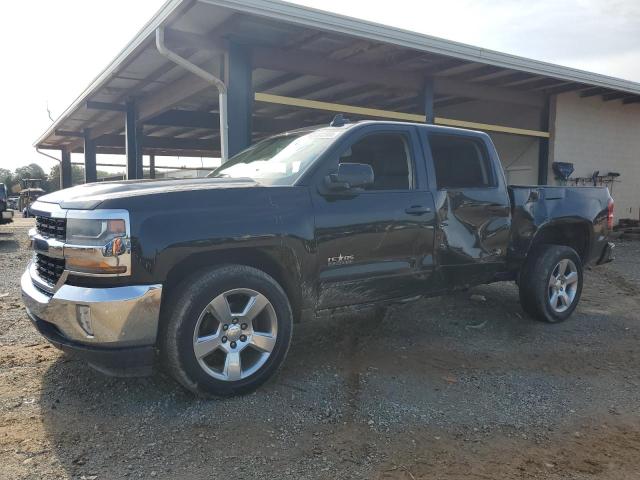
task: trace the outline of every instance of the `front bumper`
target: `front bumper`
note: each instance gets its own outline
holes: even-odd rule
[[[72,341],[63,336],[54,324],[42,320],[28,312],[34,327],[51,343],[59,349],[84,360],[96,370],[111,376],[145,376],[152,373],[155,355],[155,350],[153,346],[146,346],[113,348],[87,345]]]
[[[138,285],[108,288],[87,288],[63,284],[52,295],[37,287],[38,281],[37,274],[30,265],[21,278],[22,297],[30,317],[40,332],[55,345],[65,350],[76,350],[93,365],[102,370],[110,370],[108,362],[100,362],[110,356],[116,359],[128,350],[135,352],[134,358],[128,359],[146,363],[148,354],[136,356],[140,351],[147,350],[152,352],[155,345],[159,319],[162,287],[158,285]],[[135,361],[124,361],[125,366],[135,367]],[[87,322],[91,328],[87,332]]]

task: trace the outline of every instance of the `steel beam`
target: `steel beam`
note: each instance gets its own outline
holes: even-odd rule
[[[252,130],[252,118],[254,94],[252,83],[252,61],[251,52],[246,47],[230,41],[225,57],[226,63],[226,84],[228,88],[228,124],[229,128],[228,141],[229,157],[233,156],[251,144]]]
[[[456,80],[465,81],[471,81],[490,75],[500,72],[504,70],[503,68],[490,65],[485,65],[470,71],[464,72],[453,76]]]
[[[216,37],[205,35],[192,33],[175,29],[165,28],[165,42],[168,47],[175,50],[186,49],[205,50],[214,53],[224,53],[224,44],[220,37]]]
[[[57,136],[67,137],[74,138],[84,138],[84,133],[79,131],[78,131],[56,130],[55,131],[54,135]]]
[[[141,129],[138,120],[138,115],[137,106],[134,100],[128,100],[126,106],[125,131],[125,143],[127,162],[127,180],[143,178],[142,159],[140,140],[141,138]]]
[[[633,96],[635,97],[627,98],[623,99],[623,104],[629,104],[640,103],[640,96]]]
[[[434,83],[432,78],[428,78],[425,82],[423,93],[423,101],[425,118],[427,123],[433,123],[435,119],[434,104]]]
[[[213,113],[205,111],[192,111],[175,109],[177,110],[169,110],[157,116],[151,118],[142,122],[147,125],[190,128],[219,130],[217,123],[218,119],[218,113]]]
[[[583,84],[572,83],[572,84],[545,89],[545,93],[550,95],[559,94],[567,92],[578,91],[585,89],[587,86]]]
[[[105,102],[87,101],[86,106],[87,109],[91,109],[111,111],[118,111],[127,112],[127,106],[125,105]]]
[[[473,98],[461,97],[449,97],[451,98],[446,98],[440,101],[436,102],[437,108],[443,108],[470,102],[475,100]]]
[[[60,188],[63,189],[68,188],[72,186],[72,177],[71,156],[71,152],[67,149],[63,149],[61,152],[60,175]]]
[[[443,73],[467,64],[469,63],[463,60],[457,59],[447,58],[440,61],[435,62],[421,71],[422,75],[439,75]]]
[[[549,154],[549,136],[539,139],[538,173],[538,185],[546,185],[548,182]],[[547,132],[549,131],[550,123],[550,106],[551,98],[547,97],[544,107],[541,112],[540,125],[540,130]]]
[[[155,161],[155,155],[150,155],[149,158],[149,178],[154,179],[156,178],[155,169],[156,168]]]
[[[253,51],[253,68],[263,68],[285,72],[294,72],[304,75],[310,75],[372,85],[376,84],[390,88],[396,88],[418,92],[422,87],[424,75],[410,72],[402,72],[371,65],[362,65],[336,60],[329,59],[325,56],[307,52],[293,51],[267,47],[255,47]]]
[[[506,85],[518,81],[530,79],[537,78],[531,74],[524,72],[515,72],[513,73],[483,82],[483,84],[489,85],[495,87]]]
[[[511,89],[494,87],[477,82],[468,82],[458,81],[454,79],[440,78],[436,77],[434,80],[435,93],[439,95],[456,96],[492,101],[512,103],[539,107],[543,105],[545,100],[545,95],[539,92],[516,91]]]
[[[169,110],[155,117],[149,119],[143,122],[146,125],[173,127],[179,127],[197,129],[206,129],[218,132],[218,114],[210,112],[200,111],[176,110]],[[254,116],[252,119],[252,126],[254,131],[267,132],[274,132],[290,130],[300,126],[294,120],[281,120],[268,117],[260,117]]]
[[[629,97],[633,97],[633,94],[628,93],[624,92],[612,92],[603,95],[603,100],[606,101],[610,101],[628,98]]]
[[[206,140],[186,138],[174,138],[147,136],[139,136],[137,140],[138,150],[147,149],[162,149],[178,151],[183,150],[214,151],[219,149],[210,140]],[[128,140],[127,135],[110,134],[98,137],[95,141],[97,147],[105,147],[128,148]]]
[[[96,152],[96,148],[95,141],[91,138],[90,129],[84,129],[84,161],[85,183],[92,183],[97,181]]]
[[[174,150],[158,148],[149,148],[144,150],[146,154],[153,154],[157,156],[174,156],[200,158],[205,157],[220,158],[220,153],[219,149],[211,150],[212,149],[204,150]],[[97,154],[114,155],[121,155],[125,154],[124,147],[110,147],[97,147]],[[160,166],[156,165],[156,169],[160,169]]]
[[[296,79],[300,77],[300,75],[296,73],[287,73],[278,75],[270,80],[264,82],[258,85],[258,89],[262,91],[267,91],[285,84]]]
[[[580,96],[584,98],[594,96],[600,95],[607,92],[609,90],[608,89],[601,87],[593,87],[595,88],[590,88],[581,92]]]

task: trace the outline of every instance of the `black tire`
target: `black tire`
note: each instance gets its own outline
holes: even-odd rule
[[[579,303],[583,284],[583,271],[582,262],[576,251],[569,247],[556,245],[541,245],[530,252],[519,277],[519,293],[521,305],[524,311],[535,319],[550,323],[559,323],[570,317]],[[572,297],[568,306],[561,301],[556,302],[556,308],[552,307],[552,301],[553,287],[549,287],[552,274],[557,273],[556,269],[561,262],[567,263],[571,272],[574,268],[577,276],[577,282],[576,286],[562,285],[563,291],[569,292],[571,287],[571,294],[566,297]]]
[[[214,396],[223,397],[248,393],[256,389],[273,375],[282,364],[287,354],[292,336],[293,320],[291,308],[286,294],[278,283],[266,273],[251,267],[239,265],[225,265],[198,273],[184,280],[164,303],[163,320],[160,336],[161,356],[166,369],[184,387],[197,395],[208,397]],[[200,364],[194,351],[194,333],[201,314],[207,305],[220,294],[237,289],[251,289],[265,296],[271,304],[277,320],[277,334],[274,346],[265,363],[256,371],[249,376],[235,381],[218,379],[209,374]]]

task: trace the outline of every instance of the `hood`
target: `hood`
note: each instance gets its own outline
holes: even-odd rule
[[[254,180],[247,178],[195,178],[191,179],[135,180],[125,181],[105,182],[86,184],[54,192],[40,197],[37,201],[58,204],[63,208],[72,209],[94,209],[106,199],[122,198],[163,193],[200,190],[255,187],[260,185]]]

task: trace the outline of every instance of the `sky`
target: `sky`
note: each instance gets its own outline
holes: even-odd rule
[[[0,31],[0,43],[3,54],[3,67],[0,71],[0,135],[4,147],[0,159],[0,167],[11,169],[34,162],[48,171],[55,162],[36,153],[32,145],[51,123],[49,116],[56,119],[111,61],[164,2],[164,0],[59,0],[33,0],[2,2],[3,25]],[[391,2],[364,0],[297,0],[296,3],[486,48],[640,82],[640,0],[395,0]],[[157,164],[200,166],[200,159],[167,159]],[[98,162],[124,162],[124,157],[99,155]],[[82,156],[73,154],[72,161],[82,161]],[[51,155],[59,157],[59,152],[52,150]]]

